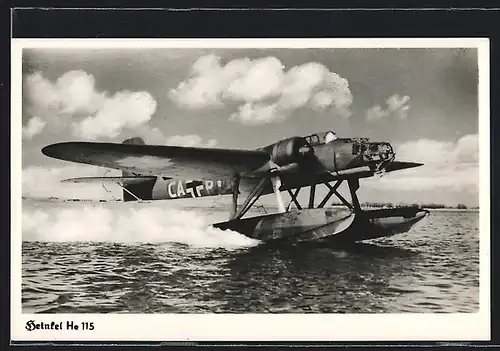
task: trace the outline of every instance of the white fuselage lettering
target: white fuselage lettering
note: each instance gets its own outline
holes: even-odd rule
[[[172,192],[172,188],[175,182],[173,181],[171,181],[168,185],[168,193],[171,198],[176,198],[177,196],[176,194]]]
[[[178,181],[177,190],[177,196],[180,197],[185,195],[187,193],[184,190],[182,183],[182,181],[180,180]]]
[[[189,180],[168,180],[166,186],[168,198],[174,199],[177,198],[185,198],[187,194],[187,196],[192,198],[208,196],[215,195],[221,195],[223,191],[226,194],[225,187],[225,182],[221,180],[210,180],[196,181],[197,185],[195,187],[195,181]]]
[[[196,186],[195,190],[196,189],[197,196],[201,196],[200,189],[201,191],[204,187],[203,186],[203,184]]]

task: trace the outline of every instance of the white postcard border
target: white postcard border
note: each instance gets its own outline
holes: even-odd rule
[[[489,122],[490,118],[489,93],[489,39],[477,38],[327,39],[308,39],[13,39],[11,43],[11,161],[11,339],[17,341],[37,340],[41,341],[76,340],[123,341],[233,341],[238,340],[253,341],[317,341],[422,340],[490,340],[490,218]],[[22,233],[21,229],[22,203],[21,199],[22,155],[22,48],[62,48],[66,48],[181,48],[463,48],[478,48],[479,80],[480,187],[480,308],[478,313],[444,314],[287,314],[141,314],[23,314],[21,307],[21,255]],[[27,331],[25,324],[29,321],[62,323],[63,331],[45,330]],[[79,330],[65,329],[68,321],[80,325]],[[86,322],[93,322],[94,330],[84,330],[81,326]]]

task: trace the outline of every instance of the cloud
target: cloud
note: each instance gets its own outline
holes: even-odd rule
[[[102,136],[113,138],[119,135],[124,128],[128,128],[132,129],[148,122],[156,110],[156,102],[152,96],[146,92],[135,92],[123,91],[105,99],[100,107],[95,114],[73,124],[74,131],[75,135],[88,139],[93,139]]]
[[[148,92],[142,91],[138,92],[120,91],[112,95],[108,92],[97,90],[94,76],[82,70],[74,70],[65,73],[54,82],[44,77],[40,71],[25,77],[26,95],[30,112],[52,129],[57,130],[70,126],[74,136],[86,139],[93,139],[102,137],[113,138],[117,136],[126,128],[132,129],[149,122],[156,109],[156,101]]]
[[[95,80],[93,76],[81,70],[74,70],[66,73],[59,77],[54,83],[44,77],[41,72],[37,72],[26,77],[27,96],[31,103],[37,107],[63,114],[72,114],[77,113],[90,114],[96,112],[102,102],[105,98],[105,93],[95,91]]]
[[[238,105],[237,111],[230,115],[230,120],[252,125],[270,123],[283,121],[290,116],[293,111],[300,108],[310,108],[320,111],[332,110],[345,118],[350,116],[349,108],[352,103],[352,96],[347,80],[332,72],[323,64],[312,62],[290,68],[286,71],[283,64],[275,57],[267,57],[255,59],[235,59],[222,66],[220,58],[214,55],[207,55],[199,58],[193,66],[189,77],[180,83],[176,88],[169,91],[168,96],[181,107],[189,109],[216,108],[235,103]]]
[[[247,103],[238,107],[238,111],[230,115],[230,120],[235,121],[239,121],[245,124],[250,125],[258,125],[273,122],[277,122],[282,121],[286,119],[286,115],[284,115],[282,111],[279,110],[279,106],[275,103],[276,104],[265,104],[259,103],[255,104],[251,103]]]
[[[229,75],[232,79],[229,83],[226,90],[222,92],[224,98],[228,98],[237,101],[260,101],[264,99],[271,98],[279,96],[281,91],[284,77],[284,67],[280,61],[273,57],[267,57],[253,60],[255,61],[245,60],[245,64],[240,66],[232,61],[227,66],[232,74]],[[241,72],[237,70],[238,66],[242,68]]]
[[[178,146],[197,147],[206,147],[211,148],[216,146],[218,142],[214,139],[211,139],[206,142],[205,143],[200,136],[193,134],[189,135],[177,135],[171,136],[166,139],[166,145]]]
[[[366,111],[366,117],[367,121],[371,122],[386,118],[393,117],[397,117],[403,119],[407,117],[408,111],[410,107],[408,104],[410,98],[406,95],[401,97],[396,94],[388,98],[385,102],[387,107],[384,110],[380,105],[376,105],[367,110]]]
[[[215,139],[203,140],[199,135],[195,134],[180,135],[166,136],[163,131],[156,127],[147,124],[141,126],[134,130],[134,135],[130,135],[129,137],[135,136],[137,135],[144,136],[144,140],[146,144],[164,145],[183,146],[208,147],[215,147],[219,142]]]
[[[449,142],[424,139],[409,141],[395,147],[396,159],[424,163],[421,167],[390,173],[379,179],[372,178],[365,180],[367,186],[372,188],[390,190],[427,191],[446,191],[465,192],[477,195],[479,187],[479,143],[478,134],[473,135],[467,135],[454,142]]]
[[[46,126],[46,122],[40,118],[36,116],[31,118],[26,126],[22,128],[23,136],[28,139],[30,140],[36,135],[41,133],[45,127]]]
[[[387,99],[386,102],[389,111],[393,113],[398,113],[399,118],[406,118],[406,113],[409,108],[410,107],[405,104],[407,104],[410,98],[406,95],[402,97],[398,95],[393,95]]]

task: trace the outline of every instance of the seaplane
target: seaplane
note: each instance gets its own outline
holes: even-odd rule
[[[410,228],[428,215],[429,211],[416,206],[376,209],[363,209],[356,194],[362,178],[381,176],[390,172],[422,166],[421,163],[398,161],[390,143],[385,141],[372,141],[368,138],[341,138],[332,130],[302,137],[296,136],[283,139],[270,145],[255,149],[231,149],[152,145],[146,144],[141,137],[130,138],[120,143],[90,142],[65,142],[48,145],[41,150],[44,155],[60,160],[93,165],[110,169],[121,170],[123,176],[83,177],[62,180],[67,183],[115,183],[123,188],[123,201],[170,200],[211,196],[228,195],[232,197],[229,220],[212,224],[218,229],[235,231],[263,242],[286,242],[291,243],[324,242],[352,243],[409,232]],[[261,196],[273,194],[278,207],[275,213],[249,217],[244,216]],[[315,206],[317,185],[325,185],[329,193]],[[307,207],[297,200],[300,189],[310,187]],[[347,201],[337,190],[343,182],[347,182],[351,201]],[[343,206],[325,206],[334,195],[342,202]],[[290,203],[286,207],[282,195],[286,191],[291,197]]]

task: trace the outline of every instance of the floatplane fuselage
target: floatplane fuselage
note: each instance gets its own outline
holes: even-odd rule
[[[366,138],[338,138],[332,131],[301,137],[288,138],[255,150],[215,149],[154,145],[146,145],[141,138],[126,139],[122,144],[78,142],[53,144],[41,149],[45,155],[63,160],[122,170],[122,177],[87,177],[64,180],[71,183],[112,182],[123,187],[123,201],[170,200],[225,195],[233,197],[229,221],[212,224],[217,228],[235,230],[247,236],[264,241],[309,242],[327,241],[350,242],[366,240],[405,232],[429,213],[425,210],[417,207],[406,207],[376,210],[365,210],[361,208],[356,192],[359,187],[359,179],[381,175],[388,172],[422,166],[418,163],[396,161],[392,145],[387,142],[373,142]],[[243,218],[260,196],[275,193],[278,212],[262,216]],[[319,204],[315,206],[316,186],[321,184],[328,188],[328,192]],[[299,191],[305,187],[310,187],[308,205],[301,205],[298,200]],[[347,182],[350,194],[350,203],[337,191],[342,182]],[[333,194],[343,203],[344,207],[325,207]],[[282,191],[287,191],[291,199],[286,207],[281,196]],[[243,204],[238,203],[240,198],[244,199]]]

